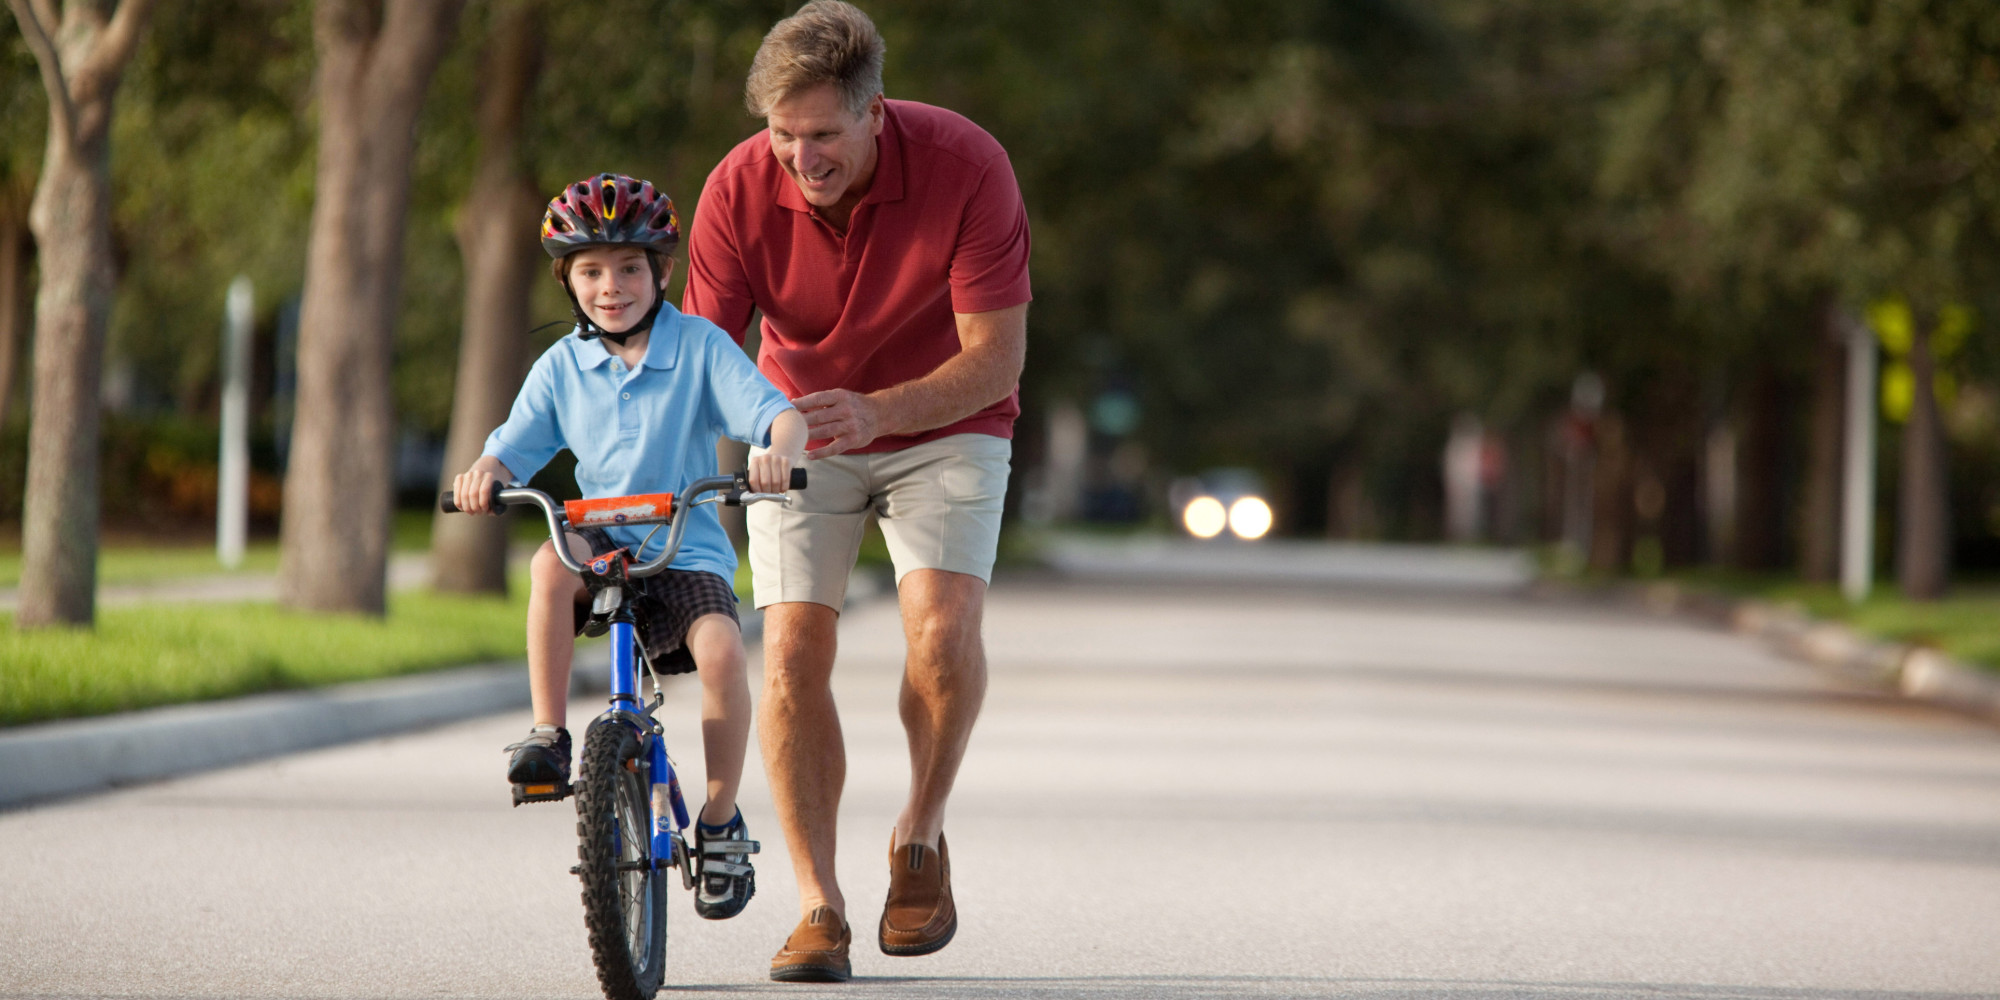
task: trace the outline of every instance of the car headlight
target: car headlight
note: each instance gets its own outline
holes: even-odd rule
[[[1182,519],[1186,530],[1196,537],[1204,539],[1213,538],[1223,531],[1229,519],[1229,515],[1220,501],[1211,496],[1198,496],[1190,501],[1183,510]]]
[[[1253,540],[1263,537],[1273,525],[1273,512],[1266,502],[1256,496],[1245,496],[1235,501],[1229,508],[1227,514],[1228,526],[1237,537],[1246,540]]]

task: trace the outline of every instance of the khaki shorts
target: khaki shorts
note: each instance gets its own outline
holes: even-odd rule
[[[833,456],[808,463],[809,489],[792,493],[791,504],[761,503],[746,508],[755,608],[783,602],[813,602],[840,609],[870,515],[879,519],[898,581],[914,569],[936,569],[976,576],[987,582],[995,559],[1012,442],[989,435],[968,433],[950,436],[897,451]]]

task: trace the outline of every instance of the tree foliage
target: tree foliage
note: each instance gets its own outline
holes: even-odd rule
[[[1967,347],[1940,362],[1961,390],[1940,411],[1952,454],[1955,537],[1967,552],[1992,538],[1999,490],[1975,463],[2000,437],[1996,196],[2000,196],[2000,6],[1944,0],[1115,0],[1103,3],[881,0],[865,4],[889,40],[888,92],[964,111],[1007,146],[1027,198],[1036,244],[1024,456],[1043,408],[1116,390],[1136,397],[1142,418],[1128,436],[1158,476],[1235,463],[1266,471],[1286,498],[1290,530],[1318,531],[1338,482],[1371,501],[1375,533],[1423,538],[1439,531],[1438,450],[1455,415],[1470,412],[1512,444],[1516,538],[1539,533],[1551,421],[1565,412],[1575,377],[1593,371],[1607,384],[1606,429],[1630,455],[1606,508],[1667,545],[1669,561],[1700,555],[1709,446],[1726,429],[1743,449],[1739,536],[1770,542],[1765,561],[1784,555],[1805,469],[1808,403],[1829,316],[1900,294],[1922,318],[1961,306],[1976,318]],[[300,284],[313,182],[310,8],[292,0],[188,0],[147,42],[132,70],[114,158],[123,282],[114,323],[112,363],[131,373],[133,405],[200,414],[212,405],[221,289],[237,271],[257,278],[266,323]],[[741,80],[761,35],[792,3],[606,0],[586,15],[554,8],[522,144],[541,190],[605,169],[653,178],[692,216],[708,167],[761,125],[741,109]],[[472,203],[482,6],[436,75],[419,127],[394,375],[397,418],[410,435],[438,439],[449,418],[465,281],[454,234]],[[537,281],[533,313],[541,321],[568,314],[553,282]],[[23,142],[10,114],[0,164]],[[1663,508],[1632,498],[1663,489]]]

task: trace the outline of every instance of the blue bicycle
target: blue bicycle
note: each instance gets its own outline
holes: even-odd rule
[[[588,726],[574,783],[514,785],[514,804],[576,798],[579,863],[570,870],[582,879],[586,926],[600,983],[608,1000],[650,1000],[662,985],[666,950],[668,870],[679,869],[683,889],[693,889],[699,876],[689,817],[655,712],[664,701],[660,679],[647,662],[654,698],[644,703],[639,694],[638,664],[647,663],[637,637],[628,582],[652,576],[667,568],[680,547],[691,509],[710,502],[734,506],[767,501],[786,502],[786,495],[751,492],[746,472],[697,480],[679,494],[653,494],[558,503],[541,491],[522,488],[495,490],[495,504],[532,504],[543,510],[557,557],[584,581],[593,599],[588,634],[611,634],[610,707]],[[578,563],[564,542],[566,528],[650,524],[669,528],[665,547],[658,557],[640,563],[622,549]],[[748,854],[759,851],[755,841],[710,842],[709,849]],[[793,469],[789,488],[805,489],[805,470]],[[446,513],[458,511],[448,491],[439,504]]]

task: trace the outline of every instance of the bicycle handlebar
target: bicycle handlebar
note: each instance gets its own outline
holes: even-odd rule
[[[661,554],[653,559],[630,567],[626,576],[636,579],[655,575],[666,568],[678,551],[685,531],[687,512],[698,504],[690,498],[722,490],[730,491],[720,501],[733,505],[785,499],[783,494],[749,493],[748,471],[739,471],[731,475],[708,477],[689,484],[674,500],[668,538]],[[588,572],[561,541],[567,516],[558,511],[559,503],[542,491],[526,488],[505,488],[494,482],[489,507],[527,503],[540,507],[545,515],[555,553],[566,568],[580,575]],[[807,474],[804,468],[793,468],[790,474],[789,489],[804,489],[807,485]],[[440,509],[446,513],[461,513],[450,490],[440,496]]]

